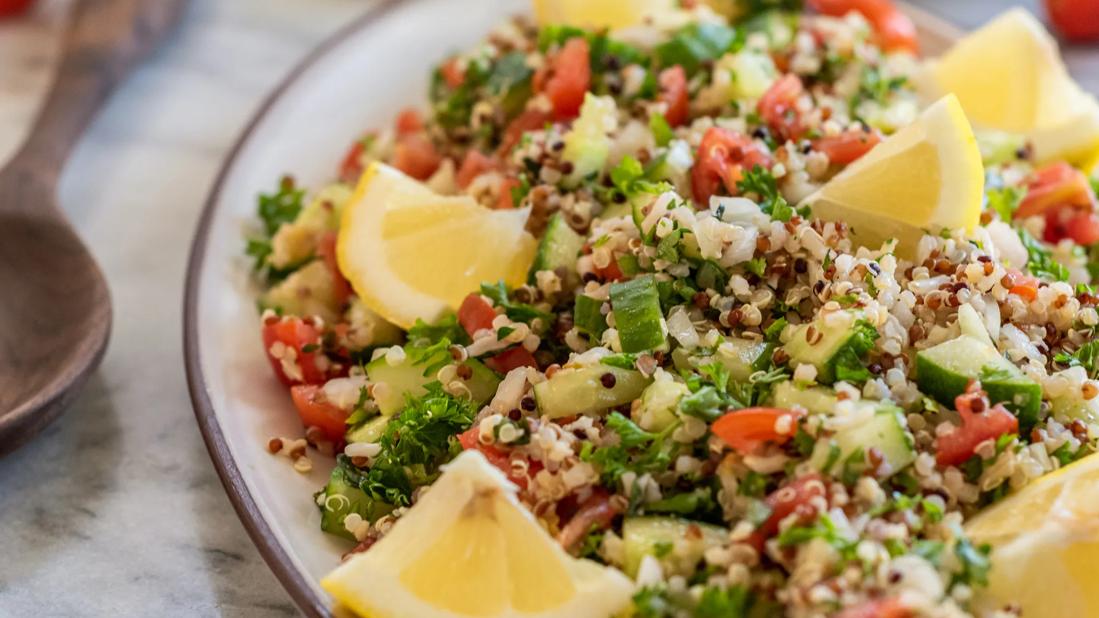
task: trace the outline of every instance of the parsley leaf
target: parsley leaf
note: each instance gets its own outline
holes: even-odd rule
[[[502,306],[510,320],[528,323],[539,317],[545,324],[550,324],[554,318],[552,314],[538,309],[532,305],[528,304],[515,302],[510,300],[507,287],[502,280],[494,284],[485,283],[481,285],[480,293],[489,298],[498,306]]]
[[[763,213],[771,216],[773,220],[788,222],[795,214],[794,208],[790,206],[777,189],[777,181],[769,170],[759,165],[755,165],[751,170],[745,172],[741,180],[737,181],[737,188],[742,193],[756,193],[760,198],[760,207]]]
[[[459,323],[455,314],[451,313],[441,318],[433,324],[427,324],[421,319],[417,319],[416,323],[407,331],[407,338],[411,345],[422,347],[437,343],[441,340],[446,339],[453,343],[465,343],[469,339],[465,331]]]
[[[1011,187],[990,188],[985,195],[986,205],[986,209],[996,212],[1000,219],[1005,222],[1011,222],[1015,211],[1018,208],[1024,197],[1026,192],[1025,188]]]
[[[736,29],[720,23],[705,22],[690,24],[677,31],[672,38],[656,47],[655,56],[660,66],[666,67],[681,64],[688,75],[693,75],[701,69],[704,62],[717,59],[741,44],[741,37]]]
[[[420,399],[407,397],[406,408],[389,422],[378,442],[381,450],[361,484],[361,489],[373,498],[398,506],[410,506],[412,493],[415,487],[431,482],[437,474],[439,466],[450,458],[451,444],[457,434],[470,428],[478,408],[468,400],[454,397],[444,392],[437,381],[425,386],[426,392]]]
[[[1028,254],[1027,269],[1034,275],[1040,278],[1053,281],[1067,281],[1069,276],[1069,270],[1052,257],[1052,252],[1036,239],[1025,228],[1019,228],[1018,234]]]
[[[1078,366],[1083,367],[1090,378],[1095,379],[1099,374],[1099,341],[1088,341],[1075,351],[1071,353],[1061,352],[1054,356],[1054,361],[1060,364],[1070,366],[1068,367]]]

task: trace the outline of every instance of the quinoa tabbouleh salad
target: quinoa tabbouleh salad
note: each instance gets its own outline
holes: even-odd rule
[[[431,74],[429,108],[402,111],[391,129],[369,131],[354,141],[330,186],[301,188],[289,176],[258,201],[262,227],[247,245],[262,282],[263,346],[303,420],[303,437],[273,437],[269,448],[307,472],[318,458],[336,457],[330,480],[314,497],[323,531],[348,540],[346,561],[322,583],[340,603],[367,616],[766,616],[915,617],[1099,615],[1094,556],[1099,424],[1099,311],[1099,218],[1090,174],[1099,145],[1099,105],[1069,78],[1050,35],[1025,11],[1010,10],[935,59],[920,58],[915,26],[890,0],[660,1],[535,1],[535,17],[506,20],[478,46],[443,60]]]

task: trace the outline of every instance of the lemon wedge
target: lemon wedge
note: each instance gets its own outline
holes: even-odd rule
[[[586,28],[625,28],[643,23],[644,19],[675,8],[676,4],[673,0],[533,0],[533,7],[536,20],[540,25],[568,25]]]
[[[536,241],[524,228],[529,210],[488,210],[468,196],[452,197],[438,195],[413,179],[384,164],[374,163],[364,173],[353,195],[345,205],[337,242],[338,266],[365,305],[391,322],[407,329],[418,319],[433,321],[448,309],[456,309],[464,297],[484,282],[504,281],[513,286],[524,282],[536,248]]]
[[[1041,162],[1060,158],[1078,165],[1099,156],[1099,104],[1094,97],[1082,90],[1070,76],[1060,56],[1057,44],[1035,17],[1023,9],[1017,8],[1008,11],[961,39],[937,61],[931,61],[918,82],[925,97],[935,98],[947,93],[956,93],[971,122],[979,128],[1005,131],[1025,135],[1034,147],[1035,157]]]
[[[391,531],[365,553],[357,554],[320,582],[335,599],[360,615],[375,618],[454,618],[463,617],[508,618],[606,618],[627,607],[633,592],[632,582],[618,570],[568,555],[517,500],[515,487],[477,451],[465,451],[445,468],[442,476],[409,512],[399,519]]]
[[[874,248],[893,238],[899,240],[896,253],[902,257],[911,258],[924,231],[961,228],[971,231],[979,221],[983,190],[984,175],[980,152],[971,128],[956,97],[948,95],[927,108],[916,121],[896,132],[837,175],[804,201],[812,206],[813,215],[827,220],[847,222],[856,243]]]
[[[1025,616],[1033,618],[1055,618],[1099,615],[1099,490],[1099,455],[1092,455],[1037,480],[976,516],[966,526],[966,531],[975,542],[993,544],[989,588],[982,595],[981,604],[990,607],[999,607],[1008,602],[1020,603]]]

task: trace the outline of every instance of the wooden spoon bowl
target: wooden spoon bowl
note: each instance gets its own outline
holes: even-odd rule
[[[26,143],[0,174],[0,456],[15,449],[44,428],[71,401],[104,354],[111,326],[111,303],[103,274],[57,204],[55,187],[65,159],[86,126],[130,67],[150,50],[181,14],[185,0],[78,0],[66,38],[58,75]]]

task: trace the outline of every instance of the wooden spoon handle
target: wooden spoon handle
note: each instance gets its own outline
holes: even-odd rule
[[[61,59],[57,75],[26,142],[11,162],[12,168],[20,164],[40,177],[56,178],[72,148],[111,92],[137,61],[147,54],[179,18],[186,0],[76,0],[70,24],[63,40]]]

